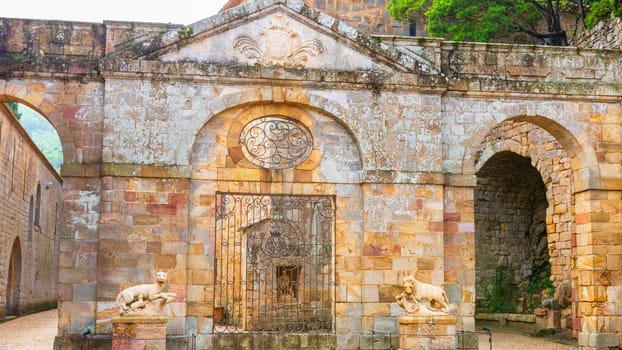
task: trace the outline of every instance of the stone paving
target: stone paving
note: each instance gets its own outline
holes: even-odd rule
[[[578,349],[578,345],[572,345],[557,343],[546,339],[531,337],[526,335],[505,331],[498,331],[494,330],[492,336],[492,350],[530,350],[534,349],[543,350],[573,350]],[[488,335],[482,333],[479,337],[479,350],[491,350]]]
[[[17,318],[16,319],[0,323],[0,350],[49,350],[53,348],[54,338],[57,333],[58,317],[58,309],[50,310]]]
[[[0,350],[47,350],[52,349],[54,340],[57,330],[57,310],[56,309],[18,318],[13,320],[0,323]],[[492,347],[493,350],[527,350],[531,349],[546,350],[572,350],[579,348],[575,345],[570,345],[562,344],[539,338],[535,338],[520,334],[502,331],[493,330]],[[482,334],[479,336],[480,350],[490,350],[487,334]]]

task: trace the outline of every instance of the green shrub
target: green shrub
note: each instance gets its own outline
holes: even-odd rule
[[[507,266],[502,265],[497,267],[495,271],[495,276],[487,291],[487,294],[484,303],[484,307],[490,312],[516,312],[516,303],[518,295],[518,290],[516,284],[515,284],[513,275]]]
[[[620,17],[622,16],[622,4],[620,1],[612,0],[600,0],[592,2],[589,6],[589,10],[585,19],[585,23],[587,30],[592,28],[601,21],[609,19],[611,16]]]

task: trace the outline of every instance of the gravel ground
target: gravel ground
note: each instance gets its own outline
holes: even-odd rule
[[[55,336],[57,332],[57,310],[56,309],[22,317],[12,320],[0,323],[0,350],[48,350],[52,349]],[[529,350],[533,349],[542,350],[572,350],[579,348],[575,345],[562,344],[541,338],[536,338],[521,334],[509,332],[505,330],[493,330],[492,337],[492,350]],[[489,350],[490,348],[487,335],[482,333],[479,337],[479,350]]]

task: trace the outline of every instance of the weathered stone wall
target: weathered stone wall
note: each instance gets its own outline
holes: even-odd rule
[[[0,189],[2,196],[0,203],[0,276],[0,318],[5,317],[7,310],[7,299],[12,299],[11,304],[18,302],[17,312],[28,313],[56,307],[58,272],[58,234],[62,184],[60,177],[31,140],[27,134],[4,105],[0,105],[0,169]],[[12,254],[19,252],[20,256],[17,266],[17,280],[9,284],[9,266]],[[18,294],[7,295],[8,290],[18,290]],[[49,183],[48,187],[40,182]]]
[[[395,316],[401,312],[392,301],[402,276],[412,272],[424,281],[445,286],[463,330],[474,330],[475,274],[475,204],[476,172],[498,152],[509,151],[530,159],[544,182],[549,205],[546,214],[548,244],[555,281],[573,280],[572,326],[586,349],[595,348],[614,338],[619,345],[621,267],[620,262],[620,191],[622,187],[622,133],[620,52],[448,42],[426,39],[375,40],[338,21],[293,1],[261,0],[195,24],[192,36],[175,28],[161,35],[159,26],[111,29],[109,54],[101,61],[84,56],[65,56],[66,60],[49,61],[2,52],[1,95],[27,102],[48,117],[59,131],[67,161],[63,168],[64,183],[59,272],[60,315],[58,345],[97,323],[97,329],[106,332],[115,292],[128,283],[149,283],[154,270],[161,268],[171,271],[179,298],[166,314],[174,318],[169,333],[190,333],[196,329],[205,345],[213,341],[214,236],[216,191],[334,195],[337,203],[335,246],[336,341],[338,349],[370,348],[369,333],[395,332]],[[259,169],[241,156],[237,131],[247,122],[265,115],[279,115],[302,122],[312,132],[315,146],[309,161],[287,170]],[[263,29],[277,47],[315,49],[290,68],[256,34]],[[344,53],[338,63],[320,53],[318,41],[331,52]],[[244,40],[247,50],[238,50],[224,38]],[[507,136],[504,121],[520,123]],[[132,31],[154,37],[131,41]],[[305,41],[286,41],[282,32],[299,39],[302,32]],[[130,272],[135,263],[141,271]]]
[[[106,35],[105,27],[101,24],[77,22],[32,20],[0,18],[0,52],[10,52],[30,57],[59,56],[76,56],[101,57],[104,52],[104,42]]]
[[[101,213],[99,223],[99,242],[97,266],[97,319],[96,332],[101,333],[108,333],[112,330],[110,319],[118,314],[118,307],[115,302],[117,293],[131,285],[154,282],[156,271],[168,271],[169,291],[177,293],[177,299],[168,306],[169,312],[168,333],[177,334],[185,333],[187,248],[187,227],[189,182],[184,179],[167,178],[162,178],[164,171],[157,168],[142,172],[140,177],[129,177],[123,166],[110,165],[105,168],[102,183]]]
[[[584,32],[576,37],[571,43],[572,45],[583,48],[606,49],[612,49],[616,50],[622,48],[622,19],[616,17],[608,20],[599,22],[595,27],[588,31]]]
[[[407,36],[411,34],[410,24],[396,21],[392,19],[386,8],[388,0],[349,0],[343,1],[321,0],[306,0],[307,5],[311,7],[316,8],[336,18],[346,21],[353,27],[362,32],[377,35],[405,35]],[[416,31],[418,36],[425,36],[424,26],[420,24]]]

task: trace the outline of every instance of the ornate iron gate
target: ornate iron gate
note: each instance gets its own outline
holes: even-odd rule
[[[260,194],[228,193],[217,192],[216,198],[215,286],[214,293],[214,332],[334,332],[334,307],[335,303],[334,266],[335,201],[333,196],[295,196]]]

